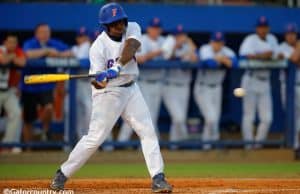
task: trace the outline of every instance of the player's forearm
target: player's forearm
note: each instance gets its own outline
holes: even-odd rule
[[[0,55],[0,63],[4,65],[6,65],[10,63],[11,59],[10,57],[4,55]]]
[[[64,51],[59,53],[59,57],[73,57],[74,56],[72,52],[73,51],[67,50],[69,51]]]
[[[45,49],[34,49],[36,50],[32,50],[26,51],[26,56],[29,58],[36,58],[45,57],[47,54],[47,50]]]
[[[132,38],[125,41],[125,45],[122,52],[120,57],[118,61],[122,66],[126,65],[135,55],[135,54],[140,46],[140,42],[137,40]]]
[[[24,67],[26,63],[26,58],[24,57],[16,57],[13,61],[16,66],[20,67]]]

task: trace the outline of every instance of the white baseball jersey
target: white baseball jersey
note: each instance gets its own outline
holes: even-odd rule
[[[128,22],[128,24],[126,32],[123,36],[120,42],[115,41],[109,38],[108,34],[104,30],[93,43],[90,49],[89,55],[90,59],[90,69],[89,73],[92,74],[102,71],[104,71],[113,66],[113,65],[117,60],[120,56],[126,39],[133,38],[141,42],[141,31],[140,27],[137,23],[133,22]],[[107,88],[124,84],[136,79],[139,73],[137,63],[135,58],[133,58],[123,67],[118,77],[108,81]],[[101,92],[101,90],[98,90],[93,87],[92,91],[93,95],[98,92]]]
[[[257,34],[250,34],[245,38],[240,47],[239,53],[241,57],[242,56],[243,56],[251,54],[257,54],[269,51],[271,51],[273,52],[273,56],[276,57],[276,53],[278,45],[278,43],[277,39],[274,35],[270,34],[267,35],[265,40],[261,39]],[[263,78],[269,78],[270,76],[270,70],[252,70],[254,76],[260,77]]]
[[[189,59],[185,59],[185,56],[190,52],[192,48],[191,49],[188,43],[183,44],[181,48],[174,50],[174,49],[176,42],[175,37],[171,35],[169,35],[166,39],[162,47],[163,53],[165,59],[170,59],[172,56],[173,52],[174,51],[174,55],[173,57],[178,58],[179,58],[183,61]],[[165,82],[166,81],[170,83],[181,84],[187,84],[191,82],[191,70],[184,70],[177,68],[173,69],[169,69],[166,74],[165,78]]]
[[[147,34],[143,34],[141,40],[142,45],[141,47],[141,51],[137,53],[137,57],[139,55],[144,55],[150,52],[160,50],[164,41],[164,38],[161,36],[157,38],[159,39],[154,40],[150,38]],[[140,76],[138,77],[142,80],[158,81],[162,79],[164,76],[164,70],[162,69],[144,69],[140,71]],[[162,59],[162,57],[157,57],[152,60],[155,60]]]
[[[289,59],[295,50],[295,48],[287,43],[288,42],[282,42],[279,46],[277,51],[277,55],[278,54],[282,53],[285,59]],[[300,70],[298,67],[297,69],[296,78],[296,82],[299,83],[300,83]]]
[[[225,70],[221,69],[199,69],[197,75],[197,81],[198,83],[211,84],[220,84],[223,82],[225,75]],[[210,44],[205,44],[207,45],[203,45],[199,50],[200,59],[203,60],[213,59],[217,56],[222,56],[231,57],[229,58],[235,57],[235,55],[234,51],[229,48],[225,46],[223,46],[221,50],[218,52],[214,52]]]
[[[91,45],[92,44],[88,41],[85,42],[80,45],[77,45],[73,46],[71,50],[74,56],[78,59],[87,59],[89,56],[89,50]]]
[[[160,151],[159,144],[151,118],[151,116],[138,85],[134,82],[131,86],[117,87],[123,84],[127,83],[136,78],[138,71],[136,59],[131,59],[122,69],[119,76],[108,83],[108,87],[97,90],[93,88],[93,92],[92,103],[92,111],[88,133],[81,138],[70,154],[68,160],[61,165],[60,169],[65,176],[69,177],[85,163],[110,134],[112,129],[119,117],[126,121],[136,132],[140,139],[145,160],[151,177],[163,172],[163,160]],[[112,41],[105,32],[101,33],[93,44],[90,50],[90,63],[91,61],[90,73],[95,73],[98,71],[103,71],[112,66],[120,55],[126,39],[134,38],[139,41],[141,40],[141,32],[138,23],[129,22],[125,33],[120,42]]]

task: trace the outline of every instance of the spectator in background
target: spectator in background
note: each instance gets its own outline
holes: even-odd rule
[[[284,42],[281,43],[278,48],[278,58],[281,59],[286,59],[297,65],[300,65],[300,54],[299,50],[296,49],[297,45],[298,33],[298,29],[296,25],[291,23],[287,25],[285,29]],[[300,121],[300,70],[298,67],[296,74],[295,87],[295,128],[296,132],[294,144],[294,148],[297,149],[299,148],[299,143]],[[282,87],[281,89],[283,102],[284,106],[286,102],[286,97],[285,95],[286,93],[285,88],[286,90],[285,81],[286,81],[284,71],[281,71],[281,83]]]
[[[247,70],[243,76],[242,81],[242,86],[246,93],[243,99],[243,108],[242,131],[243,136],[244,140],[249,141],[254,141],[259,142],[265,140],[267,137],[270,126],[272,122],[272,102],[270,82],[270,70]],[[242,58],[260,60],[270,60],[276,58],[276,51],[278,46],[278,42],[275,36],[269,33],[270,30],[268,20],[263,16],[258,18],[256,25],[256,33],[248,35],[241,44],[240,48],[239,53]],[[254,136],[253,128],[253,124],[255,120],[256,112],[257,110],[260,122],[258,126],[256,135]],[[261,144],[257,143],[253,148],[260,148]],[[247,149],[251,149],[252,145],[248,144],[245,148]]]
[[[21,48],[18,47],[18,40],[17,36],[13,35],[9,35],[5,38],[4,43],[0,48],[0,110],[3,107],[7,116],[7,120],[5,134],[2,140],[3,143],[20,143],[21,127],[21,111],[19,98],[18,93],[18,87],[20,79],[20,74],[16,68],[24,67],[26,62],[25,56]],[[19,148],[13,148],[11,152],[19,152],[22,150]]]
[[[140,69],[139,83],[142,93],[150,111],[151,117],[156,129],[157,123],[160,107],[162,95],[162,84],[164,76],[164,69]],[[148,61],[153,60],[162,59],[162,53],[161,48],[165,39],[161,36],[162,30],[162,24],[160,18],[154,17],[149,23],[147,29],[147,33],[142,36],[141,51],[137,55],[137,62],[141,65]],[[125,141],[129,140],[132,134],[132,129],[124,122],[118,137],[118,141]]]
[[[77,91],[76,95],[77,113],[77,126],[76,124],[77,136],[79,140],[85,133],[86,135],[89,125],[91,110],[91,93],[90,80],[88,79],[78,79],[76,83]],[[81,27],[77,32],[76,39],[76,43],[77,44],[72,47],[72,54],[78,59],[88,59],[89,57],[89,50],[91,45],[89,35],[89,33],[85,27]],[[79,73],[84,74],[88,74],[88,69],[83,69],[78,72]]]
[[[187,139],[188,135],[186,123],[190,93],[190,85],[192,77],[191,70],[178,68],[168,69],[166,72],[165,81],[163,86],[162,95],[163,101],[171,117],[172,122],[170,131],[169,140],[172,141],[178,141]],[[164,58],[186,62],[197,62],[196,46],[192,40],[184,31],[182,25],[178,25],[174,31],[173,35],[169,35],[166,39],[162,47]],[[176,149],[176,146],[173,146],[172,149]]]
[[[219,69],[202,69],[198,70],[194,91],[195,99],[202,114],[205,122],[203,130],[202,139],[204,141],[216,141],[220,139],[219,126],[219,122],[221,113],[222,101],[222,84],[225,76],[226,70],[223,68],[231,68],[237,64],[237,60],[234,52],[229,48],[225,45],[225,38],[223,32],[216,32],[212,34],[209,43],[202,46],[199,50],[200,59],[204,67],[215,68]],[[203,149],[211,149],[211,144],[204,144]]]
[[[52,120],[53,110],[53,92],[55,84],[51,83],[43,84],[31,85],[27,85],[22,82],[22,98],[24,118],[24,124],[23,137],[25,142],[28,142],[32,140],[32,127],[33,122],[37,119],[38,115],[37,109],[41,110],[41,118],[43,130],[42,133],[42,139],[45,140],[47,139],[47,133],[49,129],[50,124]],[[35,36],[24,43],[23,49],[28,59],[43,59],[47,57],[55,57],[60,58],[73,56],[67,45],[60,41],[55,39],[51,39],[51,32],[50,28],[47,24],[43,23],[37,25],[34,32]],[[31,74],[37,74],[54,73],[55,70],[43,67],[39,68],[26,68],[23,72],[23,76]]]

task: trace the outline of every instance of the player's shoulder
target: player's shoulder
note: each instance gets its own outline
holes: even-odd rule
[[[267,39],[269,39],[273,41],[277,41],[277,40],[276,36],[270,33],[268,34],[267,35]]]
[[[244,40],[245,41],[256,41],[258,38],[257,34],[253,33],[248,35],[247,35]]]
[[[224,46],[223,49],[226,54],[231,55],[235,55],[235,53],[230,47],[226,46]]]
[[[38,42],[36,38],[32,38],[25,40],[24,45],[25,45],[29,46],[38,44]]]
[[[90,48],[90,53],[94,53],[98,51],[101,51],[103,49],[104,41],[105,41],[104,38],[104,33],[106,32],[102,32],[102,33],[98,35],[98,36],[91,45]]]
[[[203,45],[199,48],[200,52],[206,52],[210,50],[211,50],[211,45],[209,44],[205,44]]]
[[[128,22],[128,24],[127,28],[140,29],[141,29],[140,25],[136,22]]]

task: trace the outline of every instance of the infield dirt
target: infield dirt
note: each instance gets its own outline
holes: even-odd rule
[[[169,179],[169,181],[174,187],[174,193],[181,194],[202,194],[241,193],[245,194],[247,193],[256,194],[269,193],[282,194],[288,193],[295,194],[300,193],[300,179],[209,179],[189,178],[181,179],[175,178],[177,179]],[[74,179],[69,181],[66,185],[66,189],[73,190],[75,194],[143,194],[152,193],[150,188],[151,182],[149,179],[116,179]],[[50,180],[2,180],[0,183],[0,188],[2,192],[5,188],[24,189],[22,190],[31,189],[42,190],[48,188]]]

